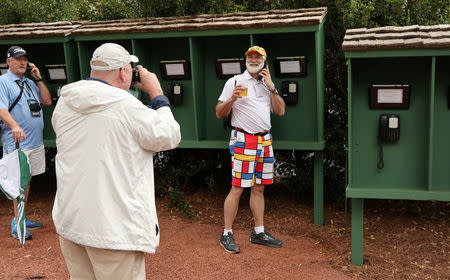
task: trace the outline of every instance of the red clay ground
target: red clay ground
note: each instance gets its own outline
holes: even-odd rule
[[[360,267],[350,264],[351,240],[351,223],[344,224],[344,211],[342,205],[327,206],[325,210],[325,227],[313,225],[313,210],[309,199],[302,201],[282,194],[270,193],[266,196],[266,228],[283,241],[285,246],[278,249],[268,248],[252,244],[248,241],[252,222],[248,202],[248,196],[243,197],[234,229],[236,239],[241,248],[241,253],[233,255],[226,253],[219,245],[219,236],[222,229],[222,210],[225,194],[197,193],[185,197],[197,214],[197,219],[186,219],[175,209],[169,207],[170,202],[165,199],[157,199],[161,231],[161,243],[155,255],[146,255],[147,279],[328,279],[450,279],[450,243],[449,228],[450,202],[416,202],[406,201],[366,200],[365,215],[364,265]],[[51,218],[51,209],[55,192],[35,192],[31,195],[28,207],[28,217],[44,222],[44,227],[33,232],[33,237],[22,250],[17,240],[10,237],[10,223],[12,215],[11,203],[3,194],[0,198],[0,279],[69,279]]]

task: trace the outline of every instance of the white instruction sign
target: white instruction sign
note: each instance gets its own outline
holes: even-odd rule
[[[166,72],[168,76],[175,76],[184,75],[184,68],[182,63],[174,63],[172,64],[165,64],[166,68]]]
[[[377,92],[377,103],[403,103],[403,89],[399,88],[400,89],[378,89]]]
[[[222,70],[222,74],[225,75],[241,74],[241,69],[240,62],[223,62],[222,64],[221,62]]]
[[[301,71],[300,61],[296,60],[294,61],[280,61],[280,72],[283,73],[300,73]]]
[[[50,68],[48,69],[49,75],[51,80],[66,80],[65,68]]]

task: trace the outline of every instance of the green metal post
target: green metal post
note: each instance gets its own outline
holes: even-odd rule
[[[347,67],[348,71],[347,72],[347,86],[348,90],[347,107],[347,111],[348,120],[347,118],[348,134],[348,171],[347,169],[348,175],[348,182],[347,189],[351,184],[352,186],[352,151],[353,147],[352,140],[352,106],[352,61],[351,59],[347,59],[348,66]]]
[[[78,55],[80,62],[79,66],[80,68],[80,72],[81,80],[90,76],[90,66],[91,65],[83,63],[86,61],[90,61],[90,58],[91,54],[87,54],[87,50],[83,48],[83,46],[82,42],[77,42]]]
[[[200,129],[201,124],[200,123],[201,115],[204,115],[203,110],[204,106],[199,106],[199,101],[197,100],[201,97],[198,96],[199,92],[197,92],[197,86],[198,88],[197,81],[198,83],[197,72],[195,71],[195,67],[201,67],[196,65],[198,61],[197,55],[199,57],[198,45],[193,37],[189,37],[189,51],[190,59],[192,63],[191,65],[192,87],[193,100],[194,120],[195,138],[200,139],[199,135],[203,135],[203,130],[205,129]]]
[[[434,55],[431,59],[430,88],[430,112],[429,127],[429,131],[428,140],[429,146],[428,158],[429,156],[428,165],[428,178],[427,189],[431,191],[433,184],[433,154],[434,146],[433,148],[434,141],[435,107],[435,94],[436,72],[436,58]]]
[[[360,266],[363,264],[363,233],[364,199],[360,198],[352,198],[351,200],[352,210],[351,208],[352,232],[352,253],[351,260],[352,264]]]
[[[324,138],[324,43],[324,23],[319,24],[319,30],[315,34],[315,47],[316,77],[316,97],[317,119],[317,140],[321,142]]]
[[[323,227],[324,223],[324,204],[323,199],[324,201],[323,188],[323,151],[315,151],[314,154],[314,223]]]
[[[71,41],[67,42],[64,42],[63,47],[64,45],[64,55],[66,64],[67,78],[67,82],[69,83],[74,82],[80,79],[79,67],[79,63],[77,49],[75,42]]]
[[[323,59],[324,53],[324,40],[323,23],[321,23],[318,31],[315,32],[315,45],[316,67],[316,73],[317,77],[316,82],[316,91],[317,100],[316,98],[317,118],[317,130],[316,139],[321,142],[324,138],[323,125],[324,113],[323,109],[324,75]],[[323,226],[324,224],[324,212],[323,170],[323,150],[315,151],[314,164],[314,223]]]

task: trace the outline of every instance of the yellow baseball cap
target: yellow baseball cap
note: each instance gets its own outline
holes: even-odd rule
[[[255,52],[265,57],[267,57],[266,50],[265,52],[264,48],[257,46],[253,46],[251,47],[247,50],[245,54],[246,56],[250,53]]]

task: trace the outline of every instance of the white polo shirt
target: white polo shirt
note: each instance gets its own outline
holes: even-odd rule
[[[271,124],[270,114],[272,110],[271,106],[270,93],[262,80],[258,80],[252,77],[247,70],[242,74],[238,75],[231,78],[226,82],[222,92],[218,100],[224,102],[231,98],[236,83],[243,80],[248,80],[248,95],[237,99],[232,106],[232,112],[231,125],[242,129],[249,133],[258,133],[266,130],[270,130]]]

